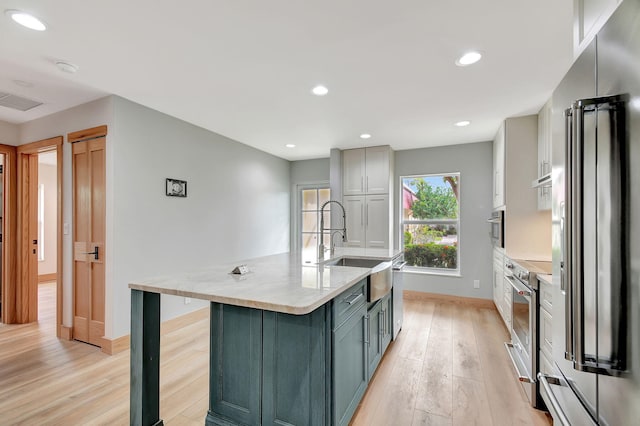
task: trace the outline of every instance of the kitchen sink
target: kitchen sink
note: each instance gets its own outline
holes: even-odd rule
[[[392,262],[373,259],[366,259],[345,257],[334,261],[325,262],[325,265],[369,268],[372,270],[368,280],[368,301],[373,302],[382,298],[392,289]]]
[[[380,260],[371,259],[349,258],[345,257],[334,261],[330,261],[325,264],[328,265],[345,266],[356,267],[369,268],[373,268],[383,262]]]

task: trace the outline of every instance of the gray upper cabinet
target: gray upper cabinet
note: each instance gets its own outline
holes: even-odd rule
[[[343,196],[373,194],[385,194],[389,193],[391,180],[391,164],[392,158],[390,146],[378,146],[374,147],[343,150]]]

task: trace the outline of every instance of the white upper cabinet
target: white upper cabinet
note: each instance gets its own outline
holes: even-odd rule
[[[577,58],[587,45],[588,46],[598,32],[620,4],[623,0],[574,0],[574,57]]]
[[[390,147],[386,146],[380,146],[376,147],[371,147],[347,150],[343,151],[343,195],[384,194],[389,193],[390,181]]]
[[[365,196],[344,196],[343,201],[345,209],[347,236],[346,240],[344,243],[344,247],[365,247],[366,243],[365,224]]]
[[[551,180],[549,176],[551,172],[551,99],[542,108],[538,115],[538,179],[547,177],[547,182],[537,188],[538,204],[538,210],[551,210]]]
[[[344,203],[346,216],[347,238],[343,246],[350,247],[373,248],[389,248],[390,235],[389,233],[390,227],[389,218],[390,210],[389,197],[386,193],[379,195],[368,195],[344,196]]]
[[[365,158],[365,148],[360,149],[343,150],[342,154],[343,168],[343,195],[359,195],[365,193],[365,177],[366,173]]]
[[[549,260],[551,256],[551,211],[538,211],[537,189],[532,188],[532,182],[536,180],[541,169],[538,162],[538,115],[529,115],[509,118],[503,122],[494,142],[494,189],[493,206],[504,211],[504,243],[505,255],[511,258],[537,260]]]
[[[500,127],[493,141],[493,209],[505,206],[505,129],[504,122]]]
[[[343,202],[346,211],[347,239],[344,244],[346,247],[389,248],[393,240],[393,210],[391,204],[393,197],[392,179],[393,175],[393,152],[389,146],[377,146],[342,151],[343,179]]]
[[[365,226],[366,248],[389,248],[389,205],[390,200],[387,194],[380,195],[369,195],[365,196],[366,200],[365,207]]]
[[[365,192],[368,194],[385,194],[389,193],[390,175],[390,149],[386,146],[365,148],[366,167],[365,184]]]

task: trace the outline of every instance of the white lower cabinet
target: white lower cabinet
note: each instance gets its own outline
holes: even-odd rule
[[[543,280],[538,280],[539,284],[538,291],[540,304],[539,327],[539,368],[542,373],[547,374],[554,374],[552,359],[553,359],[553,342],[552,338],[553,334],[552,307],[553,303],[552,296],[552,288],[551,284]]]
[[[500,314],[502,315],[503,295],[503,279],[504,275],[503,262],[503,254],[501,250],[497,248],[494,248],[493,259],[493,297],[494,303]]]
[[[343,196],[346,218],[347,238],[344,245],[348,247],[377,248],[389,248],[389,197],[386,193],[379,195]]]
[[[509,282],[505,277],[503,280],[503,299],[502,310],[501,314],[506,326],[508,331],[511,332],[512,326],[512,302],[513,296],[511,284]]]

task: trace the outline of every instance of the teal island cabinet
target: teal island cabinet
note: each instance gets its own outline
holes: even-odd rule
[[[368,268],[318,265],[304,265],[294,252],[245,261],[251,273],[241,277],[229,275],[233,265],[223,265],[199,272],[132,282],[131,379],[131,425],[163,424],[159,413],[160,293],[210,300],[210,333],[209,410],[204,423],[211,425],[347,425],[366,390],[369,380],[390,340],[392,311],[391,293],[373,303],[368,302]],[[392,259],[398,253],[390,252],[387,256],[378,256],[382,260]]]

